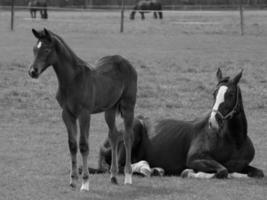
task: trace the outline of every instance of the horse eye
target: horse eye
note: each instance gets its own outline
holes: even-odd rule
[[[50,53],[50,49],[45,49],[44,52],[46,53]]]

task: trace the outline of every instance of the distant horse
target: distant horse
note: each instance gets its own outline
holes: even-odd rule
[[[130,19],[133,20],[135,17],[136,10],[137,12],[138,10],[141,15],[141,19],[144,20],[145,18],[144,12],[145,13],[146,13],[150,11],[154,11],[153,14],[154,14],[154,18],[156,19],[158,18],[157,14],[158,12],[159,18],[160,19],[164,18],[163,17],[162,10],[162,5],[160,1],[158,0],[142,0],[138,2],[133,9],[133,10],[130,15]]]
[[[105,112],[105,120],[109,129],[109,141],[112,147],[111,176],[111,182],[117,184],[116,174],[118,170],[117,161],[115,150],[117,147],[118,139],[117,129],[115,123],[115,118],[116,114],[120,114],[124,121],[124,126],[125,130],[123,137],[126,151],[125,174],[125,184],[132,184],[131,159],[131,137],[133,130],[133,123],[137,89],[137,72],[127,60],[120,56],[107,56],[100,59],[96,64],[95,68],[91,67],[74,53],[61,37],[45,29],[42,31],[37,31],[33,29],[32,31],[34,35],[38,40],[37,44],[33,48],[35,59],[29,70],[29,75],[33,78],[38,78],[42,72],[46,70],[49,66],[53,66],[59,85],[57,95],[57,101],[63,110],[62,117],[67,129],[69,146],[71,157],[70,186],[75,187],[78,178],[77,159],[77,120],[79,121],[80,135],[79,146],[83,161],[82,180],[81,190],[89,190],[89,175],[87,161],[89,150],[89,137],[90,115],[101,112]]]
[[[218,83],[214,92],[214,103],[211,110],[208,115],[193,121],[183,121],[171,119],[167,119],[153,122],[146,118],[138,116],[135,120],[134,127],[132,159],[132,164],[143,160],[148,162],[151,167],[159,167],[163,169],[166,175],[180,175],[184,177],[209,178],[215,177],[220,178],[224,178],[233,176],[242,177],[264,177],[263,171],[249,165],[254,158],[255,152],[251,139],[247,135],[247,122],[245,112],[243,107],[241,91],[238,84],[243,72],[238,73],[234,78],[223,77],[220,69],[218,69],[217,74]],[[104,173],[110,165],[110,144],[106,141],[100,150],[99,159],[99,165],[98,169],[89,168],[96,173]],[[118,153],[120,166],[124,163],[124,150],[121,144]]]
[[[46,19],[48,18],[47,7],[47,0],[29,0],[28,6],[29,6],[30,13],[32,18],[36,18],[36,12],[39,11],[40,11],[40,14],[42,19]]]

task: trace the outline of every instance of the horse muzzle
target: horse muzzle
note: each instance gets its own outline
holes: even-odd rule
[[[31,78],[38,78],[40,73],[39,74],[39,70],[38,69],[33,67],[34,66],[30,66],[30,68],[28,72],[28,74],[29,74]]]

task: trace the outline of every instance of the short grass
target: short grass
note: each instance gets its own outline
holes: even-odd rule
[[[61,111],[55,100],[57,81],[53,70],[49,69],[37,80],[30,79],[26,72],[33,59],[32,48],[36,41],[31,32],[31,28],[39,29],[45,27],[61,35],[77,54],[90,63],[106,55],[119,54],[129,59],[138,71],[138,98],[135,112],[156,119],[170,117],[178,119],[191,119],[200,116],[212,107],[212,94],[215,84],[215,74],[218,67],[230,76],[244,69],[243,77],[240,84],[249,126],[249,133],[255,145],[256,155],[253,164],[267,173],[267,141],[266,137],[267,105],[267,45],[266,40],[267,32],[266,11],[253,11],[245,12],[245,37],[240,36],[238,12],[191,12],[165,13],[163,22],[153,20],[151,14],[147,14],[147,20],[141,21],[139,16],[134,22],[126,18],[125,33],[119,35],[119,13],[111,12],[102,13],[94,12],[50,12],[48,21],[28,19],[30,14],[22,11],[16,12],[14,32],[9,31],[9,13],[1,10],[0,17],[0,160],[0,199],[20,200],[50,199],[139,199],[212,199],[216,200],[237,199],[247,200],[252,199],[266,199],[267,179],[195,180],[176,177],[152,178],[142,178],[134,177],[132,186],[123,186],[123,176],[119,177],[120,186],[114,186],[109,183],[109,174],[90,176],[91,192],[81,193],[78,189],[74,190],[68,187],[69,155],[67,143],[67,134],[61,118]],[[90,166],[96,166],[99,147],[108,133],[102,114],[93,115],[90,138]]]

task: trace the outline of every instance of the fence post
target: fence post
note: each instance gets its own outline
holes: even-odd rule
[[[244,33],[244,23],[243,8],[243,0],[239,0],[240,15],[240,22],[241,34],[243,37]]]
[[[120,32],[123,33],[124,29],[124,16],[125,4],[125,0],[121,0],[121,21],[120,28]]]
[[[15,30],[14,29],[14,4],[15,0],[12,0],[11,3],[11,31]]]

